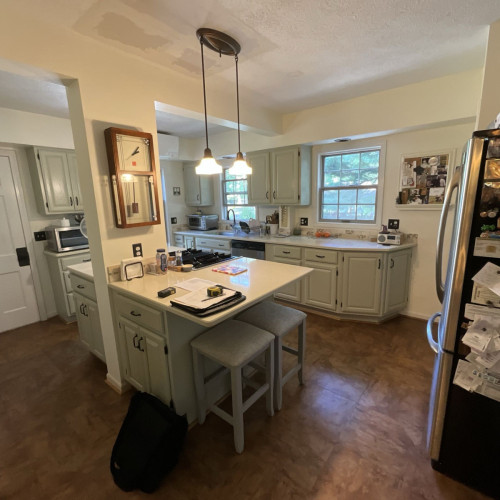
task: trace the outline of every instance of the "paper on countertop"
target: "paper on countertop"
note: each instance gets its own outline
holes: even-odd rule
[[[206,295],[206,288],[217,285],[216,283],[211,281],[197,278],[193,278],[176,284],[176,287],[181,288],[185,290],[193,292],[201,289],[205,289],[205,297]]]
[[[498,295],[500,295],[500,267],[490,262],[489,262],[471,279],[475,282],[490,289],[493,292]]]
[[[188,306],[199,309],[205,309],[216,304],[233,296],[237,293],[235,290],[223,289],[222,295],[215,297],[208,297],[205,286],[201,289],[195,290],[185,295],[171,300],[171,302],[176,302]],[[199,281],[205,281],[204,279]]]

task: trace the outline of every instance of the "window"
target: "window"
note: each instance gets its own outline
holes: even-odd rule
[[[327,222],[375,223],[379,180],[380,148],[373,149],[344,152],[322,156],[320,176],[319,203],[319,221]]]
[[[247,220],[251,218],[256,218],[256,207],[248,205],[248,196],[247,192],[248,188],[248,184],[246,176],[239,176],[231,175],[228,168],[225,168],[223,172],[222,190],[224,211],[223,216],[225,218],[228,210],[233,209],[237,220]]]

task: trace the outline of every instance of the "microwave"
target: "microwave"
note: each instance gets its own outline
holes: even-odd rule
[[[188,223],[189,229],[205,231],[203,230],[218,229],[218,222],[219,218],[218,215],[198,215],[188,215]]]
[[[89,248],[88,240],[82,233],[79,226],[59,227],[61,226],[49,226],[45,229],[46,239],[48,244],[47,248],[55,252],[66,252]]]

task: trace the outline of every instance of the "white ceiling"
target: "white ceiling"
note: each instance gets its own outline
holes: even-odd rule
[[[237,39],[243,48],[239,58],[240,94],[278,112],[286,113],[480,67],[483,63],[488,25],[500,19],[500,0],[370,0],[183,0],[80,0],[74,3],[63,0],[17,0],[17,5],[56,27],[69,29],[83,36],[151,61],[197,79],[201,77],[200,48],[195,33],[198,27],[209,27],[226,32]],[[0,106],[18,109],[37,110],[58,116],[64,114],[59,93],[48,83],[34,89],[29,82],[22,85],[0,74]],[[207,79],[211,85],[228,83],[234,86],[234,60],[205,50]],[[163,132],[171,132],[168,115],[159,118]]]

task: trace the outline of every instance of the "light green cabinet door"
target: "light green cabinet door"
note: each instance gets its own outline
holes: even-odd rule
[[[43,189],[45,193],[46,209],[46,213],[66,213],[74,211],[74,201],[72,195],[72,190],[70,174],[66,152],[39,149],[38,156],[40,164],[40,169],[42,177]]]
[[[194,242],[194,237],[190,236],[184,236],[184,243],[183,241],[184,246],[186,249],[190,248],[194,248],[195,243]]]
[[[145,339],[140,327],[120,316],[119,320],[120,328],[125,349],[124,350],[125,358],[124,360],[125,378],[140,391],[149,392],[149,385],[147,364],[147,360],[145,352]]]
[[[299,203],[299,178],[300,174],[299,159],[299,151],[297,147],[282,149],[271,152],[270,160],[271,164],[271,174],[272,194],[271,199],[274,204],[295,204]]]
[[[92,338],[92,327],[89,316],[85,313],[86,303],[86,299],[80,295],[74,292],[73,297],[75,303],[76,313],[76,318],[77,318],[79,334],[81,342],[87,347],[87,349],[91,350]]]
[[[304,292],[303,297],[303,303],[307,305],[324,309],[332,310],[336,310],[337,280],[337,266],[322,265],[309,261],[305,261],[303,266],[315,269],[303,279],[303,288]]]
[[[83,198],[81,191],[78,174],[78,170],[76,158],[76,154],[72,153],[67,153],[68,166],[70,177],[71,189],[72,195],[73,207],[75,211],[84,211]]]
[[[269,165],[270,156],[269,152],[258,152],[256,153],[249,153],[246,157],[247,161],[252,168],[252,174],[248,178],[248,204],[267,204],[271,203],[271,181]]]
[[[214,201],[213,186],[213,176],[207,175],[197,175],[195,169],[196,165],[184,165],[183,170],[185,197],[185,203],[189,206],[206,206],[213,205]]]
[[[149,374],[150,392],[167,404],[172,400],[171,395],[169,373],[165,341],[161,336],[147,330],[141,329],[145,336],[145,342]]]
[[[297,302],[301,302],[301,280],[296,280],[296,281],[280,289],[275,295],[276,297],[291,301]],[[272,261],[292,265],[301,265],[301,261],[299,260],[282,258],[278,257],[273,257]]]
[[[105,356],[104,345],[100,323],[99,310],[96,302],[86,299],[86,309],[85,311],[88,316],[89,320],[90,327],[91,347],[91,352],[103,361],[105,361]]]
[[[383,255],[379,253],[371,252],[344,252],[342,266],[342,285],[341,312],[363,314],[379,314],[381,309],[381,283]]]
[[[384,313],[390,313],[399,311],[405,307],[408,299],[409,278],[410,274],[411,254],[411,249],[407,249],[401,251],[393,252],[387,255],[387,276],[385,290]]]

